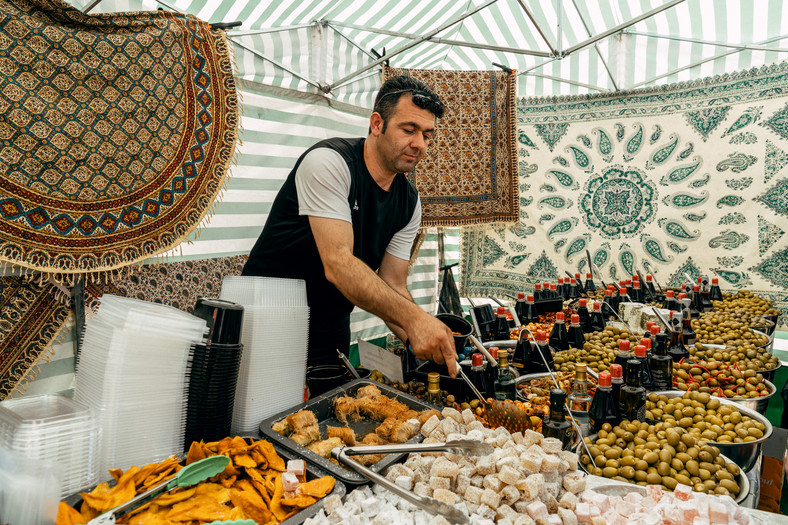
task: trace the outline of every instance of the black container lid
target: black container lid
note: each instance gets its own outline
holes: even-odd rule
[[[197,317],[206,320],[209,331],[206,341],[213,344],[232,345],[240,343],[244,309],[242,305],[229,301],[213,298],[199,298],[196,303],[193,314]]]

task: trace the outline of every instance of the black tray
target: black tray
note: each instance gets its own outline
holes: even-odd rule
[[[550,298],[536,301],[534,303],[537,313],[540,315],[553,312],[558,312],[562,311],[563,307],[563,298]]]
[[[323,508],[325,497],[332,495],[338,495],[341,499],[346,495],[347,491],[345,484],[341,480],[336,479],[335,484],[331,492],[312,505],[304,509],[279,524],[282,525],[300,525],[309,518],[317,514],[319,510]],[[315,466],[308,464],[306,466],[306,480],[310,481],[330,474]],[[290,451],[274,443],[274,449],[279,456],[286,461],[294,459],[302,459]],[[78,510],[82,502],[81,493],[76,493],[63,499],[64,502]],[[256,436],[243,436],[247,441],[260,439]],[[94,486],[82,492],[89,492],[96,488]],[[109,481],[110,486],[114,486],[115,480],[113,479]]]
[[[332,400],[343,395],[354,396],[359,389],[368,385],[374,385],[384,394],[391,398],[396,399],[415,411],[434,409],[431,405],[396,389],[369,379],[358,379],[266,419],[259,426],[260,435],[277,445],[291,451],[311,464],[323,470],[349,486],[357,486],[371,483],[368,479],[349,469],[338,465],[285,437],[273,430],[273,424],[292,414],[304,409],[313,411],[319,423],[321,437],[326,435],[326,426],[349,426],[359,436],[373,431],[382,422],[364,418],[360,421],[350,421],[345,425],[334,417]],[[385,455],[381,460],[369,467],[376,472],[383,470],[405,455],[405,453]],[[418,433],[406,443],[420,443],[424,437]]]
[[[422,382],[427,386],[428,380],[428,374],[431,372],[436,372],[440,374],[440,388],[455,396],[455,400],[459,403],[465,401],[470,397],[476,397],[461,377],[452,378],[449,374],[446,365],[439,365],[431,361],[425,361],[416,368],[415,375],[415,379]]]

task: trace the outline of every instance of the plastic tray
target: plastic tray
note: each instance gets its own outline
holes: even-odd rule
[[[318,421],[322,437],[326,435],[326,426],[347,426],[353,429],[358,436],[373,432],[380,422],[365,418],[360,421],[350,421],[345,425],[334,417],[333,408],[333,399],[343,395],[354,396],[359,389],[368,385],[374,385],[384,394],[401,402],[410,408],[417,411],[435,409],[431,405],[387,385],[367,379],[358,379],[264,420],[259,427],[260,434],[271,442],[288,450],[350,486],[357,486],[371,483],[368,479],[353,471],[338,465],[285,437],[273,430],[273,424],[292,414],[304,409],[313,411]],[[392,464],[406,454],[388,454],[369,468],[378,473]],[[424,437],[418,433],[406,443],[420,443]]]

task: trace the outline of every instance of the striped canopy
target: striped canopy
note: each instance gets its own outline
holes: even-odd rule
[[[280,0],[269,2],[257,0],[71,0],[76,7],[93,12],[141,10],[162,8],[183,11],[213,23],[240,21],[242,25],[229,31],[234,43],[239,77],[260,83],[314,93],[325,93],[329,98],[369,108],[372,95],[380,83],[380,64],[385,59],[394,67],[427,69],[490,70],[498,64],[518,71],[520,96],[545,96],[627,90],[699,78],[760,66],[788,58],[788,7],[783,0],[337,0]]]

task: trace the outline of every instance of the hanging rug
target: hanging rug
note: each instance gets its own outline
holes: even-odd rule
[[[438,94],[447,107],[444,117],[437,121],[435,139],[426,156],[408,176],[419,192],[422,205],[422,227],[477,225],[496,223],[511,223],[519,220],[519,201],[516,126],[516,72],[509,73],[496,71],[456,71],[401,69],[384,66],[384,79],[400,75],[408,75],[422,81]]]
[[[0,260],[42,271],[72,274],[117,269],[176,247],[200,223],[223,186],[237,137],[238,105],[227,41],[222,31],[212,31],[210,25],[191,16],[165,11],[85,15],[58,0],[0,1]]]
[[[68,302],[62,300],[58,290],[52,285],[35,278],[12,276],[0,277],[0,402],[14,390],[25,375],[34,365],[41,354],[49,347],[65,324],[69,313]]]

